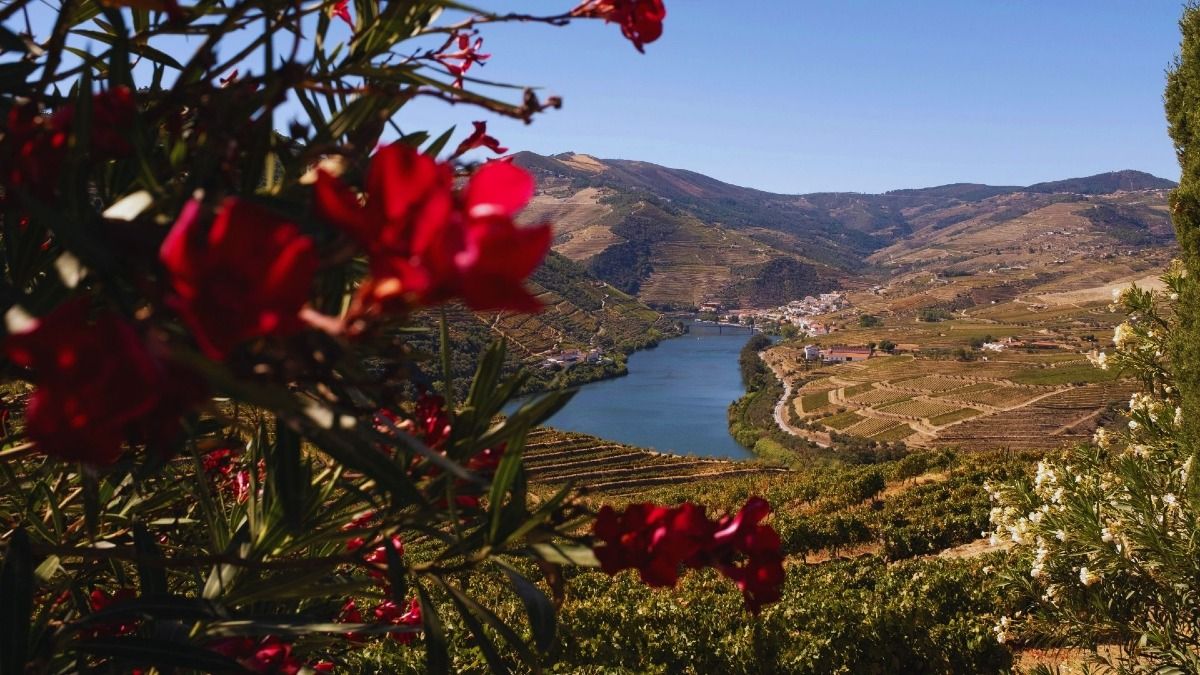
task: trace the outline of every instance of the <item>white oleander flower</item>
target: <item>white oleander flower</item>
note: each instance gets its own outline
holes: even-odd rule
[[[1168,493],[1162,498],[1165,505],[1169,508],[1174,508],[1178,506],[1178,501],[1176,496],[1172,493]]]
[[[1141,425],[1135,420],[1130,420],[1128,423],[1128,428],[1132,431],[1136,431]]]
[[[1134,338],[1132,327],[1127,323],[1121,323],[1114,330],[1113,343],[1120,350]]]
[[[1085,566],[1080,568],[1079,575],[1080,582],[1086,587],[1093,585],[1099,581],[1100,579],[1099,575],[1092,572]]]
[[[1060,529],[1055,532],[1055,538],[1061,541],[1065,541],[1067,535],[1065,530]]]
[[[1108,527],[1104,527],[1101,531],[1101,540],[1106,543],[1111,543],[1114,537]]]
[[[1087,355],[1088,360],[1096,367],[1102,370],[1108,370],[1108,358],[1106,353],[1102,351],[1097,352],[1093,351]]]

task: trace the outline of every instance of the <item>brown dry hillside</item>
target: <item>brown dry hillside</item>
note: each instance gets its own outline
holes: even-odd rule
[[[1009,301],[1034,289],[1043,292],[1078,291],[1143,273],[1142,260],[1157,263],[1172,250],[1173,238],[1164,195],[1173,183],[1141,172],[1124,171],[1021,187],[964,183],[878,194],[840,193],[782,195],[731,185],[700,174],[638,161],[602,159],[576,153],[547,156],[518,152],[514,161],[536,174],[539,193],[523,217],[527,222],[550,221],[556,228],[555,250],[586,266],[594,275],[654,306],[691,307],[709,299],[740,306],[769,306],[835,287],[862,288],[890,282],[899,292],[890,299],[913,310],[938,303],[958,308]],[[920,288],[909,294],[901,285],[920,285],[921,276],[994,275],[948,294],[942,289]]]

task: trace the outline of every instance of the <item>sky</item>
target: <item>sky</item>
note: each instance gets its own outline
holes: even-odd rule
[[[543,87],[542,93],[562,95],[565,107],[537,118],[532,126],[430,102],[404,110],[399,120],[403,128],[465,129],[473,119],[489,119],[490,131],[512,149],[550,154],[574,150],[604,158],[636,159],[696,171],[731,183],[778,192],[851,191],[870,192],[962,182],[1020,185],[1131,168],[1177,179],[1178,170],[1161,107],[1165,74],[1178,48],[1178,0],[963,0],[809,2],[800,0],[665,0],[668,12],[663,36],[640,55],[612,24],[582,22],[563,28],[536,25],[483,27],[484,51],[493,55],[478,77]],[[564,6],[560,0],[491,4],[550,13]]]
[[[1162,111],[1164,78],[1178,48],[1179,0],[668,0],[664,35],[640,55],[613,24],[584,20],[562,28],[543,25],[487,25],[481,31],[490,61],[470,74],[489,80],[539,87],[541,96],[561,95],[564,107],[537,117],[530,127],[474,108],[423,100],[405,107],[395,120],[404,131],[428,130],[435,136],[455,124],[458,142],[480,118],[508,148],[548,154],[573,151],[605,158],[636,159],[695,171],[730,183],[782,193],[829,191],[877,192],[958,182],[1021,185],[1131,168],[1177,180],[1178,169]],[[573,6],[577,0],[475,0],[483,8],[553,15]],[[54,17],[48,6],[33,11],[38,33],[48,32]],[[334,20],[326,39],[347,41],[350,31]],[[281,129],[294,114],[285,108],[275,118]],[[518,102],[520,93],[500,89],[496,94]],[[255,56],[244,70],[254,71],[262,58]],[[477,150],[467,158],[482,159],[487,153]]]

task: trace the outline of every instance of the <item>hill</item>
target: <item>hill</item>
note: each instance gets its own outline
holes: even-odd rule
[[[731,185],[695,172],[638,161],[603,159],[576,153],[545,156],[525,152],[514,155],[514,161],[535,174],[540,190],[524,216],[526,222],[549,221],[556,226],[555,250],[587,267],[593,274],[652,306],[690,308],[706,301],[761,307],[836,288],[877,285],[911,272],[961,265],[978,272],[1003,263],[1049,265],[1049,277],[1062,276],[1061,260],[1107,252],[1167,248],[1173,240],[1164,194],[1175,183],[1137,171],[1120,171],[1021,187],[963,183],[874,194],[849,193],[777,194]],[[1060,246],[1046,237],[1071,237],[1074,241]],[[1033,257],[1029,243],[1036,240],[1040,253]]]
[[[654,345],[662,338],[680,334],[681,326],[627,294],[589,274],[582,266],[553,251],[530,279],[530,287],[544,306],[543,311],[533,315],[510,312],[473,312],[459,306],[447,309],[451,339],[453,369],[458,382],[467,382],[474,370],[477,356],[497,337],[504,337],[508,346],[508,368],[514,371],[519,365],[535,366],[530,388],[535,389],[580,383],[625,373],[625,356],[635,350]],[[564,370],[543,367],[547,358],[571,350],[598,350],[602,360],[598,363],[582,363]],[[413,345],[429,353],[437,353],[436,330],[413,338]],[[422,322],[427,327],[437,326],[438,316],[426,316]],[[426,379],[436,379],[431,373]]]

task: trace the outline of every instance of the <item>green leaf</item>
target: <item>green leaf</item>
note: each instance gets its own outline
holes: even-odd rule
[[[32,621],[32,608],[34,577],[34,569],[29,538],[24,529],[16,528],[10,538],[3,566],[0,570],[0,675],[21,675],[25,672],[30,628]]]
[[[84,29],[74,29],[73,33],[86,37],[114,46],[124,39],[128,45],[129,51],[154,62],[159,63],[177,70],[182,70],[183,66],[173,57],[166,53],[147,45],[127,41],[124,37],[119,38],[108,33]]]
[[[285,522],[292,532],[299,532],[303,529],[306,518],[307,506],[312,477],[307,465],[302,462],[301,451],[301,438],[284,420],[277,418],[276,425],[276,438],[267,455],[268,479],[273,499],[281,505]]]
[[[84,653],[116,660],[128,666],[150,666],[183,668],[190,671],[243,673],[247,671],[234,661],[207,648],[173,640],[133,637],[120,637],[108,639],[83,641],[74,643],[75,649]]]
[[[419,600],[426,644],[426,672],[436,675],[449,674],[449,658],[444,626],[428,594],[421,584],[417,583],[415,587]]]
[[[439,155],[452,137],[456,127],[452,126],[444,132],[436,139],[423,151],[425,155],[435,158]]]
[[[523,452],[527,430],[523,428],[518,428],[509,442],[493,477],[489,497],[490,521],[488,541],[494,542],[498,540],[505,507],[505,497],[517,477],[523,469]]]
[[[167,595],[168,589],[165,567],[161,565],[163,558],[154,539],[142,523],[135,523],[133,527],[133,540],[138,559],[136,565],[140,585],[141,595],[152,596]]]
[[[599,562],[591,548],[577,544],[543,543],[537,543],[530,546],[541,560],[557,564],[587,567],[600,567]]]
[[[461,618],[473,635],[485,658],[492,673],[508,674],[511,670],[508,665],[500,655],[491,639],[484,630],[482,625],[476,616],[472,606],[473,602],[464,594],[456,588],[442,580],[438,579],[442,586],[448,590]]]
[[[506,563],[500,563],[502,568],[518,596],[524,605],[529,619],[531,628],[537,648],[543,652],[548,651],[553,644],[556,631],[556,614],[554,606],[547,595],[533,583],[527,579],[516,570]]]

